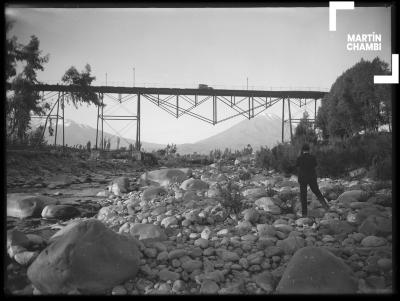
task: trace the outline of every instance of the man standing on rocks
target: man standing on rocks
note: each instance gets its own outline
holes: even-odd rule
[[[319,189],[317,182],[317,177],[315,168],[317,164],[316,159],[314,155],[310,154],[310,147],[306,142],[302,147],[300,156],[297,159],[296,165],[298,168],[298,181],[300,185],[300,197],[302,208],[302,216],[305,217],[307,216],[307,186],[309,185],[311,190],[316,196],[322,205],[325,210],[329,210],[329,207],[325,199]]]

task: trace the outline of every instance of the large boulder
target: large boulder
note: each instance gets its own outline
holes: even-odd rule
[[[76,208],[74,206],[66,205],[58,205],[50,204],[52,205],[47,205],[43,210],[41,214],[42,217],[46,219],[62,219],[60,220],[69,219],[75,217],[80,216],[81,212]]]
[[[187,191],[187,190],[200,191],[204,191],[208,190],[209,184],[203,181],[198,179],[191,178],[186,180],[180,185],[180,188]]]
[[[304,247],[295,253],[289,262],[276,289],[276,293],[281,294],[355,294],[357,290],[357,283],[354,279],[351,270],[342,260],[323,248],[313,247]]]
[[[321,192],[323,195],[327,195],[335,190],[335,186],[334,183],[325,181],[319,183],[319,188]]]
[[[167,194],[167,190],[163,187],[157,186],[150,186],[144,190],[142,196],[142,200],[147,201],[149,201],[159,196],[162,196]]]
[[[162,219],[161,224],[161,226],[164,226],[166,228],[171,227],[169,226],[177,225],[178,221],[175,216],[169,216]]]
[[[29,246],[31,243],[27,235],[26,235],[22,232],[16,229],[12,229],[7,231],[7,248],[13,246],[21,246],[25,248]]]
[[[277,247],[281,248],[286,255],[291,255],[295,253],[298,249],[303,248],[306,244],[304,239],[300,237],[294,235],[288,237],[283,240],[279,240],[276,245]]]
[[[264,210],[273,214],[280,214],[281,212],[280,207],[276,205],[273,198],[269,197],[264,197],[260,198],[255,201],[255,205]]]
[[[18,230],[14,229],[12,230],[8,230],[7,233],[7,252],[12,259],[17,253],[25,251],[31,244],[31,243],[28,237],[22,232]]]
[[[269,271],[264,271],[263,273],[257,274],[252,277],[255,283],[260,287],[267,292],[272,292],[275,285],[275,280],[271,272]]]
[[[57,199],[45,196],[36,196],[20,194],[7,194],[7,216],[19,218],[36,217],[40,217],[42,211],[45,206],[51,204],[58,204],[59,202]]]
[[[359,232],[364,234],[365,235],[386,236],[392,233],[392,219],[381,216],[377,216],[373,215],[365,219],[358,229]]]
[[[45,249],[41,253],[30,266],[27,272],[28,277],[32,283],[42,294],[66,294],[73,291],[85,293],[102,293],[106,290],[136,275],[140,262],[140,255],[138,247],[138,242],[134,239],[120,235],[109,229],[100,222],[94,219],[90,219],[72,223],[60,231],[61,233],[52,237],[52,243]]]
[[[338,197],[337,202],[347,207],[349,207],[352,202],[357,202],[366,201],[368,193],[362,190],[350,190],[344,192]]]
[[[156,225],[152,224],[146,224],[136,223],[131,225],[130,230],[130,235],[136,237],[141,241],[163,241],[167,239],[168,238],[163,229]]]
[[[284,179],[284,180],[280,182],[275,186],[280,187],[289,187],[287,188],[295,187],[299,187],[299,186],[298,182],[294,181],[290,179]]]
[[[346,221],[342,220],[335,220],[331,219],[324,221],[325,222],[320,224],[320,232],[323,234],[339,236],[345,238],[347,235],[356,231],[356,227],[350,223]]]
[[[361,244],[364,247],[378,247],[383,246],[387,244],[387,240],[384,238],[371,235],[372,236],[368,236],[362,239]]]
[[[139,180],[140,184],[145,185],[156,185],[167,186],[173,183],[181,182],[187,179],[191,173],[191,169],[161,169],[159,170],[155,170],[147,172],[141,175]]]
[[[267,196],[267,191],[263,188],[248,188],[243,191],[242,194],[246,199],[255,199],[260,198],[264,196]]]
[[[248,208],[242,212],[244,220],[249,222],[252,223],[256,223],[258,220],[260,215],[257,210],[256,210],[253,208]]]
[[[118,216],[118,213],[113,205],[109,205],[111,206],[103,207],[101,208],[97,214],[97,219],[107,224],[108,222]]]
[[[356,223],[359,225],[370,216],[382,216],[383,218],[384,214],[383,211],[380,209],[376,208],[376,206],[369,205],[369,207],[363,208],[359,210],[356,214]]]
[[[120,195],[123,193],[125,193],[129,192],[129,179],[126,177],[120,177],[113,179],[109,186],[108,187],[109,191],[113,192],[114,194],[119,196]]]

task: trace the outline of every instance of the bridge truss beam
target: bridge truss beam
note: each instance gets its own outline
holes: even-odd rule
[[[291,104],[300,107],[307,106],[307,102],[314,101],[314,119],[308,119],[315,125],[317,106],[317,100],[322,98],[327,92],[313,91],[257,91],[253,90],[189,89],[127,87],[93,86],[89,90],[98,94],[102,104],[104,104],[104,94],[121,104],[136,96],[137,103],[136,110],[136,115],[118,115],[104,114],[104,105],[97,107],[96,146],[97,150],[99,137],[99,123],[101,119],[101,148],[104,149],[104,121],[113,121],[117,120],[128,121],[136,121],[136,149],[140,151],[141,143],[140,129],[141,113],[141,98],[144,98],[176,118],[186,115],[210,124],[215,125],[239,116],[243,116],[248,119],[253,118],[282,100],[282,143],[284,139],[284,126],[285,122],[290,122],[290,135],[292,139],[292,123],[298,123],[300,119],[292,118]],[[58,92],[58,99],[46,119],[56,118],[56,136],[58,131],[58,119],[63,119],[63,147],[65,142],[64,131],[64,102],[69,93],[81,91],[80,86],[52,85],[40,84],[33,87],[36,91]],[[208,117],[199,111],[198,107],[202,107],[211,100],[212,116]],[[219,108],[220,104],[231,109],[229,116],[218,116],[227,111]],[[289,120],[285,120],[285,99],[288,106]],[[51,114],[57,104],[57,114]],[[12,90],[11,84],[7,84],[7,89]],[[62,115],[58,115],[61,103]],[[118,99],[110,94],[118,94]],[[57,135],[54,143],[57,144]]]

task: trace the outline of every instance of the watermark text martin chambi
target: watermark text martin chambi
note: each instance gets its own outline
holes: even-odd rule
[[[381,44],[382,38],[381,34],[378,34],[374,32],[373,32],[369,34],[347,34],[347,46],[346,46],[348,51],[381,51]]]

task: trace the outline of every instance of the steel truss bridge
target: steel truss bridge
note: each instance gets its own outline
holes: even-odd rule
[[[100,148],[104,150],[103,124],[105,120],[126,120],[136,121],[136,149],[140,150],[140,141],[141,101],[146,100],[159,107],[169,114],[176,118],[187,115],[208,123],[214,125],[238,116],[242,116],[249,119],[253,118],[277,103],[282,101],[282,143],[284,138],[284,124],[289,121],[291,138],[292,138],[292,123],[298,123],[301,119],[294,119],[291,115],[291,104],[299,107],[306,106],[309,102],[314,102],[314,117],[307,120],[315,125],[318,100],[322,99],[327,92],[315,91],[276,91],[208,89],[149,88],[135,87],[90,86],[91,91],[97,93],[102,104],[104,104],[105,96],[116,102],[121,104],[131,100],[136,102],[136,115],[104,115],[104,106],[97,106],[96,150],[98,148],[99,138],[99,130],[101,133]],[[36,84],[33,89],[42,93],[42,99],[44,100],[57,95],[57,99],[46,118],[45,129],[48,119],[56,119],[54,146],[57,142],[58,119],[62,120],[62,127],[63,147],[65,142],[64,135],[64,104],[66,97],[70,97],[71,93],[81,91],[80,86]],[[204,113],[196,112],[199,107],[210,102],[212,106],[212,116],[206,117]],[[230,115],[221,117],[221,111],[226,112],[220,109],[222,106],[229,107]],[[287,102],[288,112],[288,120],[285,114],[285,101]],[[57,113],[52,113],[57,105]],[[9,84],[7,90],[13,90]]]

